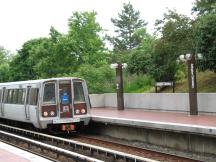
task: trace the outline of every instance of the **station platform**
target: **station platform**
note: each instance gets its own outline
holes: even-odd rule
[[[25,151],[20,149],[7,144],[2,142],[0,142],[0,162],[51,162],[50,160],[46,159],[31,153]]]
[[[160,129],[164,130],[182,132],[186,132],[196,134],[208,135],[212,136],[216,136],[216,115],[198,115],[196,116],[192,115],[192,116],[186,113],[174,112],[168,112],[150,111],[139,109],[129,108],[122,111],[123,110],[117,110],[117,108],[106,107],[102,107],[100,108],[92,108],[91,111],[92,121],[99,122],[115,124],[120,125],[132,126],[137,127],[141,127],[153,129]]]

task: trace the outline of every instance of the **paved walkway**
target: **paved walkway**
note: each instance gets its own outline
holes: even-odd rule
[[[14,154],[5,150],[1,149],[0,150],[0,161],[3,162],[30,162],[30,160],[28,160],[20,156]]]
[[[166,112],[151,111],[147,111],[140,109],[126,109],[123,111],[119,111],[115,108],[92,108],[91,112],[93,116],[113,117],[122,119],[141,120],[147,120],[152,121],[165,122],[183,124],[197,125],[204,126],[209,126],[216,127],[216,114],[215,116],[211,115],[201,115],[195,116],[193,115],[191,116],[186,113]]]
[[[137,126],[141,126],[155,128],[165,129],[179,131],[183,131],[197,133],[205,134],[216,135],[216,115],[201,115],[195,116],[193,115],[191,116],[186,113],[170,112],[148,111],[141,109],[126,109],[123,111],[119,111],[115,108],[109,108],[105,107],[107,108],[92,108],[91,110],[92,120],[94,121],[112,123]]]
[[[0,142],[0,162],[51,162],[51,161],[36,155],[25,151],[20,149],[7,144],[6,143]]]

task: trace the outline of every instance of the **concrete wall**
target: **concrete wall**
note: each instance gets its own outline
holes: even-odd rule
[[[90,96],[90,100],[92,107],[105,107],[105,96],[104,98],[105,94],[91,94]]]
[[[189,97],[187,93],[125,93],[124,96],[125,107],[130,108],[139,108],[151,110],[172,111],[188,111],[189,109]],[[216,93],[198,93],[198,106],[199,112],[210,113],[216,113]],[[91,101],[92,107],[116,107],[117,104],[116,95],[115,93],[109,93],[105,94],[94,94],[90,95],[90,99]]]
[[[179,156],[183,156],[195,159],[199,161],[212,162],[216,162],[216,138],[209,136],[192,134],[184,132],[174,132],[163,130],[151,129],[145,128],[131,127],[106,123],[102,123],[93,121],[90,124],[89,129],[85,130],[86,132],[90,132],[94,134],[101,135],[104,137],[108,137],[109,140],[113,138],[116,140],[116,138],[123,143],[141,148],[146,148],[159,151],[160,152],[164,152],[170,154],[174,154]]]

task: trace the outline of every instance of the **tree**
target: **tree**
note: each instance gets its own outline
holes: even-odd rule
[[[99,67],[97,67],[87,64],[83,64],[79,67],[78,71],[70,75],[83,78],[85,79],[88,85],[89,91],[91,93],[109,93],[114,91],[115,84],[114,86],[115,80],[115,71],[109,67],[109,66],[105,61],[104,64]]]
[[[197,0],[194,4],[192,11],[193,9],[193,11],[198,13],[198,16],[195,22],[195,31],[196,51],[198,53],[202,53],[203,55],[203,60],[198,61],[198,68],[201,70],[206,70],[208,69],[213,71],[216,72],[216,1],[214,0]]]
[[[192,9],[193,12],[197,12],[199,14],[197,15],[202,15],[212,13],[216,13],[216,1],[214,0],[196,0]]]
[[[105,50],[103,42],[98,33],[102,30],[100,26],[96,21],[95,17],[96,13],[94,12],[86,12],[80,13],[76,12],[69,18],[69,29],[68,33],[64,34],[59,33],[54,27],[50,27],[50,36],[47,38],[41,38],[30,40],[24,43],[21,49],[19,50],[17,55],[15,56],[10,64],[11,66],[11,80],[22,80],[63,76],[67,74],[72,74],[76,72],[82,64],[88,64],[98,66],[105,60]],[[12,65],[16,64],[16,66]]]
[[[9,77],[9,64],[8,64],[10,57],[10,52],[4,48],[5,47],[0,46],[0,82],[3,82],[8,81]]]
[[[152,66],[152,56],[154,49],[155,42],[155,38],[149,34],[144,30],[142,35],[143,35],[142,41],[140,45],[136,48],[133,51],[132,49],[132,54],[130,60],[129,58],[128,67],[129,72],[135,74],[133,73],[140,74],[145,74],[149,73],[150,68],[151,70],[150,66]]]
[[[144,20],[140,19],[140,13],[139,11],[135,11],[133,7],[130,3],[126,4],[124,2],[123,6],[123,10],[118,14],[118,18],[113,19],[113,17],[111,20],[114,25],[116,28],[115,33],[118,35],[115,37],[109,37],[110,42],[112,43],[114,47],[114,51],[123,51],[137,47],[140,43],[140,39],[136,39],[138,38],[136,34],[135,33],[138,29],[143,28],[144,28],[146,24]]]
[[[198,61],[198,65],[199,69],[204,70],[208,69],[213,71],[216,72],[216,15],[214,14],[208,14],[198,18],[196,25],[196,39],[197,53],[202,53],[203,55],[203,60]]]
[[[100,36],[100,34],[102,30],[101,26],[96,21],[96,13],[94,12],[80,12],[82,13],[75,12],[69,19],[69,21],[68,26],[69,24],[68,40],[71,45],[73,49],[72,50],[73,54],[76,55],[79,64],[85,63],[86,64],[95,64],[105,59],[105,52],[104,54],[105,49],[103,41]]]
[[[149,73],[155,80],[156,81],[175,81],[175,75],[177,67],[176,66],[176,57],[174,51],[176,50],[170,44],[166,42],[162,39],[158,39],[157,41],[156,39],[154,51],[151,58],[152,59],[151,66],[149,66]]]
[[[176,11],[168,10],[168,12],[164,14],[164,18],[161,20],[156,20],[155,27],[156,25],[156,33],[158,33],[158,32],[162,35],[161,38],[164,42],[168,43],[173,49],[173,54],[177,56],[184,53],[191,52],[193,51],[195,47],[194,43],[193,20],[192,20],[188,17],[184,15],[178,14]]]
[[[38,78],[36,72],[35,74],[34,67],[36,63],[37,63],[38,57],[37,60],[33,59],[33,55],[32,53],[33,49],[37,47],[43,40],[43,38],[39,38],[41,39],[33,39],[28,41],[23,44],[22,48],[18,51],[17,55],[15,55],[10,63],[10,80],[16,81],[25,80],[34,79]],[[15,65],[17,66],[14,66]]]
[[[157,32],[160,32],[161,36],[161,38],[156,41],[155,50],[152,56],[152,68],[150,71],[156,81],[174,81],[177,68],[176,61],[177,57],[181,54],[189,53],[194,52],[195,48],[194,42],[193,27],[193,21],[189,18],[183,15],[176,13],[176,11],[170,11],[169,9],[168,13],[164,13],[164,18],[161,20],[157,20],[156,22],[156,26]]]

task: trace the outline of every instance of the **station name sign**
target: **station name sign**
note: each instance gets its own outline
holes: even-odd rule
[[[156,82],[156,86],[160,87],[161,86],[173,86],[173,82]]]

